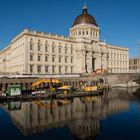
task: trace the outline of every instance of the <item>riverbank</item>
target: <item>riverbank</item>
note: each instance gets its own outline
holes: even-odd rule
[[[90,96],[94,96],[101,95],[103,94],[103,90],[96,90],[98,91],[86,92],[78,92],[67,94],[47,94],[41,95],[43,94],[37,95],[30,95],[26,96],[22,95],[18,96],[0,96],[0,102],[7,101],[19,101],[23,100],[24,101],[29,100],[33,100],[48,99],[69,99],[79,97]]]

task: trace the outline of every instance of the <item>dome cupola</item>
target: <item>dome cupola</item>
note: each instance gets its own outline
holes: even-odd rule
[[[70,37],[76,39],[85,39],[90,40],[99,41],[100,34],[100,30],[97,24],[95,19],[92,15],[88,14],[88,9],[86,5],[84,5],[83,8],[82,14],[78,16],[77,17],[74,22],[72,28],[70,28]]]
[[[86,5],[84,5],[83,8],[82,14],[76,17],[75,21],[74,22],[73,26],[80,24],[91,24],[96,26],[97,28],[98,26],[95,19],[92,15],[88,14],[88,9]]]

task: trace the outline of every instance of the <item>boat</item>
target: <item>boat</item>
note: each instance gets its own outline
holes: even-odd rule
[[[96,83],[91,81],[86,82],[88,83],[84,83],[86,84],[82,86],[82,90],[85,92],[90,92],[99,90],[98,89],[98,85],[96,81]]]
[[[105,90],[103,89],[108,89],[109,91],[109,88],[108,84],[104,84],[102,79],[96,79],[93,81],[88,81],[83,85],[81,87],[82,91],[87,92],[91,92],[100,90],[101,91]]]
[[[64,86],[57,88],[56,93],[57,94],[69,94],[72,90],[72,86],[64,85]]]
[[[47,89],[53,91],[54,91],[58,88],[63,86],[65,84],[57,79],[53,79],[51,78],[49,79],[40,79],[32,83],[32,88],[39,89]]]

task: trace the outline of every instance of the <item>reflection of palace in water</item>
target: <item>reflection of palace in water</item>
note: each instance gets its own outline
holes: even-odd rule
[[[67,125],[74,136],[79,138],[82,139],[90,138],[90,137],[94,138],[99,131],[100,125],[100,120],[105,118],[106,117],[115,113],[123,112],[128,110],[129,103],[128,99],[126,100],[121,97],[117,94],[109,94],[109,93],[104,96],[90,97],[88,97],[76,98],[72,100],[68,104],[64,105],[59,105],[57,100],[49,101],[39,101],[39,103],[33,102],[23,102],[20,110],[10,110],[6,109],[6,106],[4,107],[8,112],[11,117],[14,124],[21,130],[24,135],[32,134],[37,132],[41,132],[47,129],[62,127],[65,125]],[[41,105],[41,103],[50,105],[51,103],[54,105],[52,108]]]

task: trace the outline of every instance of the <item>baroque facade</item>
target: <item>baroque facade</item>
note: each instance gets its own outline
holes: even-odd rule
[[[95,18],[88,13],[87,6],[84,6],[83,9],[82,14],[78,16],[75,20],[73,25],[70,29],[70,33],[69,37],[62,36],[49,34],[44,32],[33,31],[26,29],[13,39],[7,48],[6,48],[0,52],[0,72],[7,72],[25,74],[72,74],[91,73],[99,69],[106,70],[111,73],[125,73],[129,72],[129,49],[122,47],[109,45],[104,42],[100,41],[100,29],[96,22]]]

